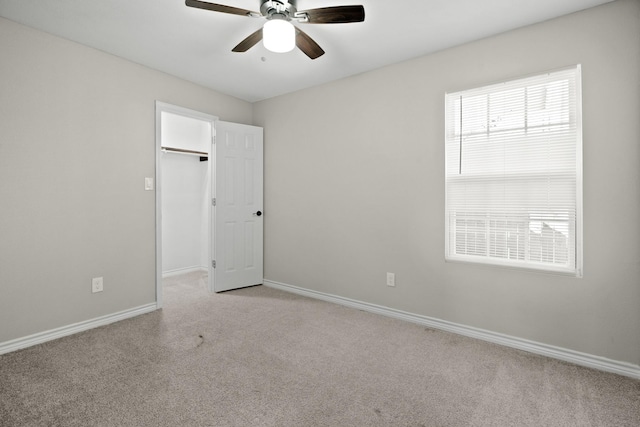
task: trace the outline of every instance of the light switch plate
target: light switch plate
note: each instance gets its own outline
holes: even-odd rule
[[[153,184],[154,179],[151,177],[145,177],[145,189],[146,191],[150,191],[153,190],[154,186],[154,182]]]

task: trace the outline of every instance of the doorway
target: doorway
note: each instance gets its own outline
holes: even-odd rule
[[[263,128],[220,121],[215,116],[156,101],[156,299],[158,308],[162,308],[162,276],[202,270],[208,271],[208,291],[219,292],[263,283]]]
[[[163,307],[162,277],[202,270],[207,271],[211,257],[212,214],[211,209],[211,185],[213,169],[211,165],[213,133],[217,117],[181,107],[156,101],[156,299],[158,308]]]

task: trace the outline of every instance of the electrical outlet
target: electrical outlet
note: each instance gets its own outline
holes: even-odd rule
[[[390,272],[387,272],[387,286],[394,287],[395,287],[395,274]]]
[[[103,277],[92,278],[92,293],[102,292],[103,290]]]

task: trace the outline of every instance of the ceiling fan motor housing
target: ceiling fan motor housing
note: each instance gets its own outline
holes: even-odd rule
[[[268,19],[276,18],[277,19],[283,19],[289,21],[294,18],[297,11],[294,1],[266,0],[262,2],[260,10],[263,16],[264,16]]]

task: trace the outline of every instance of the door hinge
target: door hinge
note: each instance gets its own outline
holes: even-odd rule
[[[212,206],[216,206],[216,198],[212,198]]]
[[[214,260],[212,260],[212,267],[215,268],[216,268],[216,261]]]

